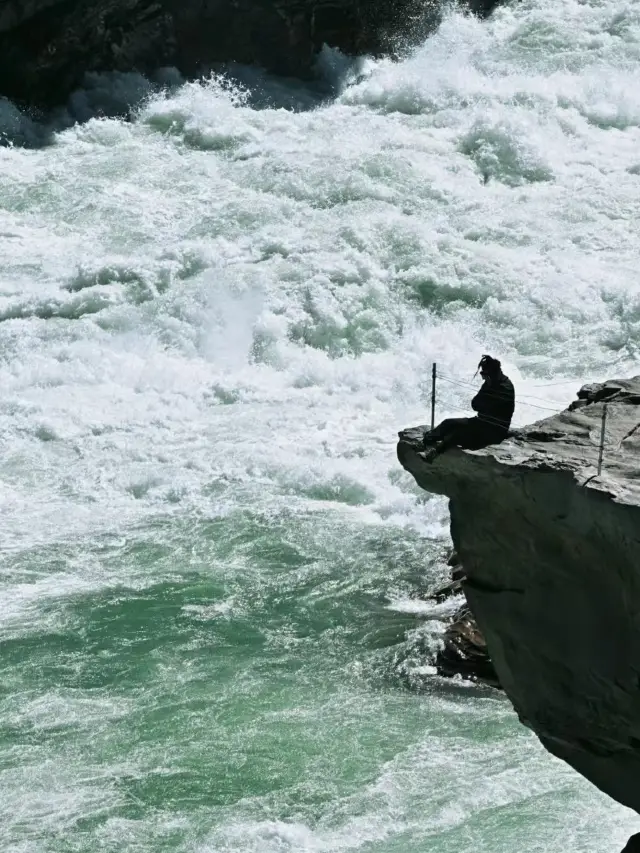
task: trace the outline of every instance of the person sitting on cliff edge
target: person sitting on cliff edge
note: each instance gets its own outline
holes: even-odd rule
[[[515,406],[515,394],[513,384],[502,371],[501,362],[489,355],[483,355],[478,367],[484,383],[470,405],[478,415],[470,418],[450,418],[443,421],[434,429],[426,432],[424,436],[425,452],[420,454],[430,464],[438,455],[455,446],[467,449],[477,449],[503,441],[508,435]]]

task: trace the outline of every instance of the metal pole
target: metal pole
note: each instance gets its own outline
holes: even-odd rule
[[[431,430],[433,431],[435,427],[435,416],[436,394],[436,386],[437,368],[436,363],[433,363],[432,368],[432,384],[431,407]]]
[[[603,456],[605,436],[607,413],[608,404],[604,403],[603,407],[600,444],[598,462],[598,470],[597,475],[600,476],[602,470]]]

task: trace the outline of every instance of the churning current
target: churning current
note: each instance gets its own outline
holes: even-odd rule
[[[438,417],[467,412],[477,360],[485,351],[500,357],[518,392],[515,424],[535,421],[566,404],[582,381],[638,372],[640,333],[640,3],[612,1],[526,0],[482,22],[451,13],[431,38],[402,63],[323,57],[335,93],[319,103],[298,86],[245,73],[244,86],[221,77],[149,94],[130,121],[96,118],[54,133],[48,146],[0,148],[0,507],[2,514],[0,622],[0,848],[7,853],[537,853],[616,853],[639,821],[545,752],[499,693],[437,678],[431,665],[443,617],[419,596],[444,575],[448,532],[447,503],[420,492],[395,459],[396,430],[428,420],[432,362],[439,364]],[[12,128],[21,120],[6,102],[0,111]]]

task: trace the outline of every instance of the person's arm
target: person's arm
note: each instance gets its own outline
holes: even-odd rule
[[[477,412],[481,412],[486,406],[490,381],[487,379],[471,402],[472,409]]]

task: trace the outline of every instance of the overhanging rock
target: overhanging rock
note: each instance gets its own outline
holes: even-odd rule
[[[450,497],[451,534],[466,573],[465,594],[487,643],[489,653],[501,683],[523,722],[532,728],[549,751],[564,760],[617,801],[640,812],[640,377],[584,387],[570,409],[521,431],[502,444],[477,451],[451,450],[429,465],[418,455],[425,426],[400,433],[398,459],[425,490]],[[604,403],[608,412],[602,476],[596,474]]]

